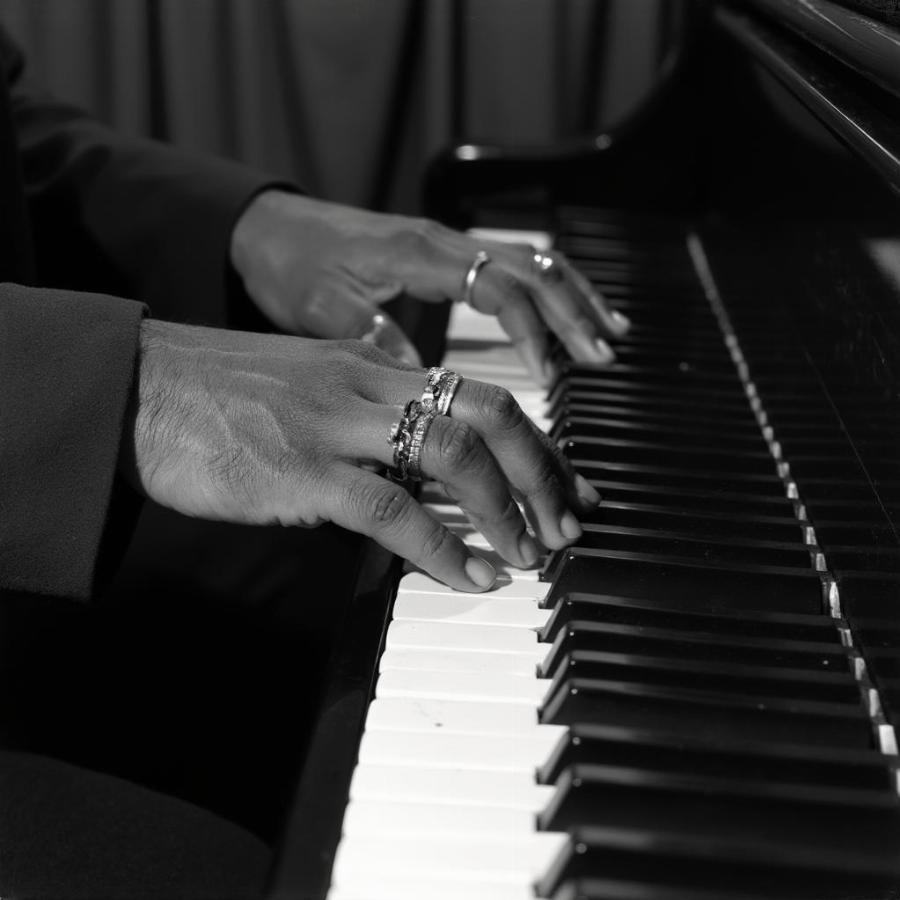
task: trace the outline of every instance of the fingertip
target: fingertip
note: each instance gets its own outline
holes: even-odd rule
[[[571,542],[576,540],[583,534],[582,529],[575,515],[570,511],[566,511],[561,518],[559,524],[560,531],[564,537]]]
[[[631,322],[630,319],[618,310],[612,310],[610,313],[610,317],[615,326],[618,335],[621,336],[627,333],[631,326]]]
[[[518,548],[522,563],[523,568],[529,569],[535,566],[540,556],[540,550],[534,538],[528,532],[524,532],[518,542]]]
[[[604,365],[609,364],[613,362],[615,358],[615,353],[606,341],[601,338],[595,338],[594,343],[598,356],[597,363]]]
[[[464,567],[467,576],[474,584],[479,591],[485,590],[489,588],[493,585],[496,578],[496,572],[491,564],[485,560],[475,556],[470,556],[466,561]]]
[[[580,500],[586,507],[593,508],[597,507],[601,501],[601,496],[591,484],[581,475],[576,473],[574,479],[574,484],[576,492]]]

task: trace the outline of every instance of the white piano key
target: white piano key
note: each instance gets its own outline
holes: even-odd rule
[[[467,304],[455,304],[451,311],[451,328],[457,340],[464,341],[468,340],[489,341],[509,345],[509,338],[495,316],[481,313]]]
[[[471,524],[469,520],[459,507],[454,504],[446,502],[447,498],[442,496],[440,502],[430,502],[420,497],[421,504],[428,513],[446,525],[457,522],[464,524]]]
[[[536,662],[541,661],[549,650],[549,646],[538,642],[537,633],[528,629],[500,626],[426,622],[413,620],[391,621],[388,629],[386,645],[392,647],[430,648],[445,650],[468,650],[497,653],[507,652],[533,655]]]
[[[565,834],[539,832],[507,840],[451,838],[436,842],[412,838],[402,841],[373,837],[340,844],[337,856],[333,881],[339,886],[356,882],[362,873],[391,878],[402,872],[401,882],[420,872],[440,884],[448,880],[463,884],[488,880],[497,883],[530,884],[540,876],[562,850],[567,839]]]
[[[535,709],[523,704],[508,704],[455,700],[450,701],[431,698],[388,698],[374,701],[369,706],[366,724],[366,730],[438,731],[486,735],[531,737],[537,729],[554,729],[559,740],[566,733],[565,726],[539,725]]]
[[[390,669],[404,669],[415,670],[430,669],[438,671],[489,673],[503,673],[532,678],[537,677],[538,666],[533,654],[493,653],[461,650],[445,651],[430,649],[399,647],[387,647],[379,659],[379,671]]]
[[[469,229],[467,233],[476,239],[528,245],[539,251],[546,251],[552,249],[553,243],[553,235],[545,230],[479,227]]]
[[[539,607],[534,599],[519,597],[499,597],[492,592],[485,594],[466,594],[458,592],[451,594],[420,594],[409,591],[398,592],[393,611],[394,620],[407,619],[468,624],[498,625],[538,629],[544,626],[552,611]]]
[[[343,832],[345,836],[363,835],[400,837],[427,834],[437,838],[457,836],[470,837],[488,837],[499,834],[532,833],[537,830],[536,817],[531,811],[498,807],[487,807],[479,804],[461,805],[360,801],[352,801],[347,805],[343,821]]]
[[[506,597],[521,597],[542,600],[550,590],[550,585],[546,583],[508,582],[498,579],[497,585],[489,591],[477,596],[501,598]],[[405,593],[432,594],[459,594],[466,597],[465,593],[457,592],[440,582],[421,572],[412,572],[403,576],[398,587],[398,595]]]
[[[555,792],[554,786],[536,784],[532,773],[466,770],[462,769],[422,769],[406,766],[372,765],[355,768],[350,788],[350,800],[384,800],[394,802],[473,804],[519,809],[539,813]]]
[[[544,764],[557,743],[556,734],[552,729],[545,732],[538,729],[531,735],[524,737],[474,735],[439,731],[427,732],[366,731],[360,744],[359,765],[409,765],[421,768],[453,768],[479,770],[516,771],[534,775],[537,769]]]
[[[550,679],[527,678],[501,673],[484,673],[388,669],[381,673],[376,684],[375,695],[378,699],[395,697],[426,698],[486,702],[521,703],[535,709],[540,705],[550,685]]]

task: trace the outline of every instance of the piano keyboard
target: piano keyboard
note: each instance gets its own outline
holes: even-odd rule
[[[634,236],[627,227],[602,217],[573,217],[563,248],[635,325],[607,371],[568,365],[549,397],[534,388],[493,322],[457,307],[446,365],[467,377],[505,384],[605,497],[575,547],[550,555],[540,573],[509,569],[432,485],[421,496],[431,511],[498,567],[500,585],[488,594],[457,594],[418,572],[404,575],[398,587],[333,868],[330,900],[531,900],[748,900],[752,897],[886,897],[900,881],[900,817],[894,732],[885,720],[812,527],[697,241],[662,222]]]

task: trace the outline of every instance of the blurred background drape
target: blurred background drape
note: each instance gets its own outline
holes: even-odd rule
[[[324,198],[399,212],[418,212],[420,178],[429,157],[453,140],[478,141],[518,145],[550,142],[560,136],[600,129],[622,117],[650,86],[664,50],[659,38],[668,0],[160,0],[0,0],[0,18],[26,48],[31,74],[55,93],[125,130],[232,157],[296,180]]]

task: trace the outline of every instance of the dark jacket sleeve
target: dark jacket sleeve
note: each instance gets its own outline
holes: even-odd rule
[[[139,303],[111,297],[0,284],[0,588],[83,598],[88,598],[131,524],[129,516],[110,516],[111,506],[128,502],[113,489],[122,428],[136,366],[140,321],[146,309]]]
[[[279,182],[239,165],[182,152],[151,141],[125,137],[32,89],[24,82],[21,56],[0,28],[0,78],[5,73],[36,255],[38,281],[48,289],[0,285],[0,588],[84,598],[91,596],[130,528],[130,516],[118,514],[133,494],[116,480],[116,467],[139,346],[139,324],[146,307],[108,294],[133,297],[151,304],[155,316],[224,325],[229,298],[229,241],[235,221],[253,195]]]
[[[227,323],[229,292],[235,288],[229,265],[229,241],[236,220],[252,197],[268,187],[294,188],[278,179],[233,162],[180,150],[162,143],[119,134],[76,109],[56,101],[31,86],[24,77],[21,56],[6,35],[0,31],[0,49],[10,85],[11,102],[35,244],[39,279],[44,284],[114,292],[149,303],[155,317],[222,325]]]

